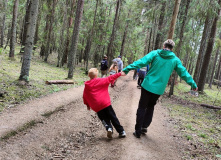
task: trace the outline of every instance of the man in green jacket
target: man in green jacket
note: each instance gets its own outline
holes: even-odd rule
[[[126,75],[129,71],[144,67],[149,64],[152,64],[142,84],[141,95],[137,111],[137,115],[134,136],[140,138],[141,133],[146,133],[149,126],[152,121],[153,114],[155,105],[158,99],[164,92],[171,74],[175,70],[182,79],[186,81],[192,88],[192,89],[196,91],[198,89],[196,84],[191,76],[186,69],[182,64],[180,60],[172,51],[175,44],[170,38],[163,43],[163,49],[160,49],[152,51],[142,58],[127,66],[123,71],[122,75]]]

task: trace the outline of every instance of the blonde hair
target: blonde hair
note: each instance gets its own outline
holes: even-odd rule
[[[98,69],[96,68],[91,68],[88,73],[88,75],[91,79],[95,78],[98,74]]]

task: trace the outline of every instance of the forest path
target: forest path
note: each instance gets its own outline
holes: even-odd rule
[[[136,88],[136,82],[132,80],[132,72],[128,76],[118,78],[117,85],[114,89],[110,88],[109,89],[112,101],[112,105],[117,115],[127,134],[127,138],[118,138],[118,134],[114,130],[113,139],[106,139],[106,133],[101,123],[93,111],[87,111],[83,103],[82,98],[83,86],[81,87],[57,93],[40,99],[34,100],[16,109],[13,109],[12,113],[8,111],[3,112],[0,116],[1,121],[0,125],[1,129],[5,128],[4,133],[6,133],[6,129],[15,128],[31,120],[36,120],[37,124],[34,126],[23,131],[8,139],[9,140],[0,141],[0,159],[8,160],[15,159],[17,160],[22,159],[72,159],[93,159],[106,160],[110,159],[135,160],[141,159],[160,160],[176,160],[181,159],[181,153],[173,138],[173,134],[168,123],[168,119],[167,110],[159,104],[156,105],[153,121],[146,135],[142,135],[140,139],[135,138],[132,134],[133,134],[136,117],[136,112],[140,95],[140,90]],[[44,112],[52,109],[52,106],[54,109],[59,108],[57,111],[48,117],[41,116]],[[37,103],[42,105],[38,105],[40,109],[38,110],[34,107],[27,108]],[[15,115],[19,116],[17,120]],[[7,119],[7,123],[3,122]]]

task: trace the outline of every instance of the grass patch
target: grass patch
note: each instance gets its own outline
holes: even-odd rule
[[[16,135],[20,132],[27,130],[27,129],[32,127],[36,125],[37,123],[41,123],[39,122],[35,122],[37,121],[33,120],[25,124],[17,130],[16,131],[14,130],[8,133],[2,137],[0,139],[1,141],[9,139],[11,137]]]
[[[18,46],[16,49],[15,58],[13,61],[8,58],[9,49],[5,50],[0,56],[0,87],[1,91],[5,92],[4,96],[0,98],[0,112],[5,108],[13,107],[25,101],[43,96],[56,92],[62,91],[71,88],[81,85],[83,85],[85,80],[88,80],[88,77],[84,73],[83,65],[82,67],[80,63],[75,69],[73,78],[78,84],[68,84],[50,85],[46,85],[45,82],[47,80],[62,80],[67,78],[68,73],[68,69],[65,67],[60,68],[56,67],[57,59],[57,54],[50,54],[47,64],[39,56],[39,54],[36,50],[32,57],[30,70],[29,75],[30,83],[26,86],[19,85],[18,79],[20,75],[21,65],[20,59],[21,55],[18,54],[20,48]]]

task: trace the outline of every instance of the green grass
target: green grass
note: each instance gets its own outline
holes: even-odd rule
[[[185,157],[190,159],[194,157],[194,159],[205,159],[206,156],[208,160],[209,159],[216,159],[216,155],[220,155],[221,151],[220,149],[221,147],[221,110],[216,110],[210,109],[200,106],[201,103],[206,104],[220,106],[221,102],[221,93],[217,98],[218,89],[213,85],[213,89],[205,88],[205,94],[201,95],[201,93],[198,97],[188,94],[190,87],[183,82],[175,86],[174,95],[179,98],[179,101],[171,101],[165,97],[163,100],[163,105],[168,107],[170,112],[170,116],[174,119],[176,125],[173,127],[177,129],[176,130],[180,131],[183,136],[183,139],[188,140],[192,144],[197,145],[197,150],[201,150],[203,154],[206,151],[206,155],[200,154],[195,154],[191,157],[194,151],[189,152],[187,157]],[[194,103],[199,105],[192,105],[188,102]],[[215,98],[216,100],[215,104],[214,104]],[[169,89],[167,87],[167,92]]]
[[[21,64],[20,60],[21,55],[15,54],[15,58],[13,61],[8,58],[8,54],[9,49],[0,54],[0,91],[5,91],[4,98],[0,97],[0,112],[6,107],[13,107],[16,105],[28,100],[64,90],[78,86],[83,85],[84,81],[88,79],[86,75],[85,77],[84,71],[82,66],[76,66],[74,73],[73,79],[78,83],[73,85],[72,84],[46,85],[45,82],[47,80],[62,80],[67,78],[68,73],[68,69],[65,67],[60,68],[56,67],[57,56],[54,54],[50,55],[48,59],[48,63],[43,62],[43,59],[40,58],[38,52],[35,52],[32,57],[29,75],[29,84],[26,86],[20,85],[18,79],[20,75],[21,68],[22,62]],[[16,53],[20,52],[19,51],[19,47],[16,48]]]

